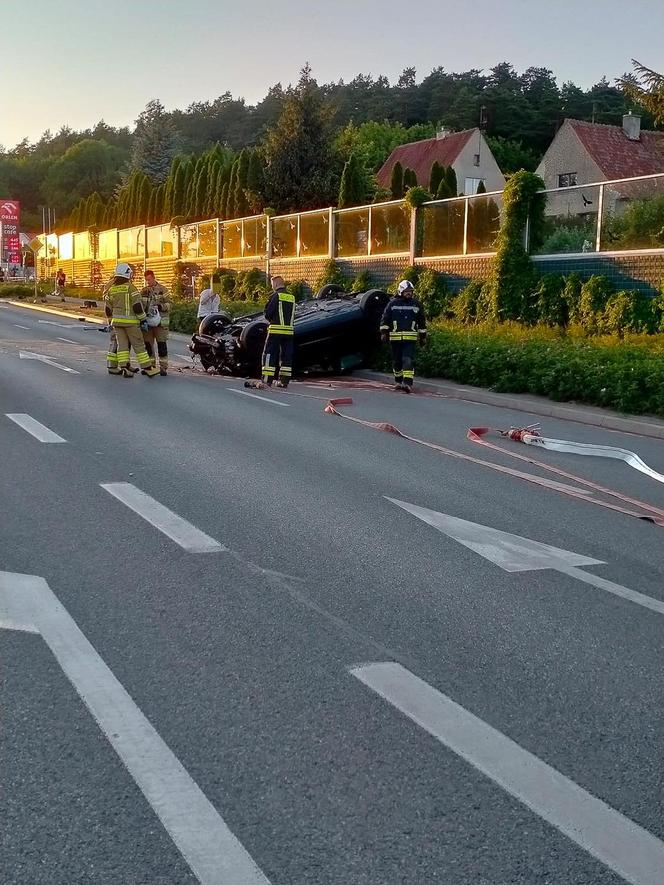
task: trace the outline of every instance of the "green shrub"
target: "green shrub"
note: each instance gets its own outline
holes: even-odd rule
[[[457,321],[463,324],[471,324],[475,322],[477,317],[477,313],[478,303],[482,296],[485,282],[479,279],[473,279],[451,300],[451,312]]]
[[[634,413],[647,413],[664,417],[664,339],[660,336],[651,336],[640,343],[580,339],[569,335],[563,336],[552,330],[529,329],[511,324],[495,327],[478,326],[468,327],[439,322],[431,327],[429,348],[417,352],[417,372],[425,377],[440,377],[504,392],[525,392],[549,397],[559,401],[578,401]]]
[[[578,273],[573,273],[566,276],[562,296],[565,302],[568,322],[578,323],[579,319],[579,305],[583,281],[581,277]]]
[[[617,335],[621,340],[626,332],[654,332],[655,318],[653,310],[653,300],[640,291],[629,290],[616,292],[610,296],[602,313],[597,320],[600,333]]]
[[[421,271],[420,267],[414,265],[410,265],[403,268],[393,281],[387,288],[387,292],[394,294],[397,292],[399,283],[403,280],[409,280],[417,288],[419,278]]]
[[[622,213],[616,214],[607,214],[604,219],[602,227],[602,243],[604,249],[618,249],[661,248],[664,244],[664,195],[660,195],[641,200],[635,200],[628,204]]]
[[[417,283],[417,296],[422,303],[428,319],[432,319],[448,313],[452,298],[444,274],[429,268],[424,268],[418,276]]]
[[[598,275],[594,275],[582,283],[580,293],[576,318],[588,335],[600,332],[600,316],[604,311],[608,301],[614,290],[614,286],[608,278]]]
[[[585,223],[581,225],[560,224],[551,228],[538,251],[542,254],[579,253],[594,250],[595,242],[595,228],[594,224]]]
[[[330,259],[325,264],[323,272],[316,282],[316,286],[317,290],[328,284],[333,284],[338,285],[344,288],[348,287],[348,279],[339,263],[335,259]]]
[[[537,175],[521,170],[510,177],[503,193],[503,221],[497,240],[497,250],[494,258],[484,294],[491,320],[521,319],[531,320],[533,312],[532,297],[537,284],[537,275],[530,257],[524,247],[524,235],[526,223],[529,218],[531,249],[537,248],[543,225],[543,200],[539,192],[545,185]]]
[[[191,334],[198,328],[199,322],[197,318],[198,302],[190,300],[173,300],[171,304],[169,324],[171,331]]]
[[[253,268],[246,271],[242,271],[237,274],[233,291],[233,295],[236,300],[257,301],[266,295],[270,288],[268,279],[264,271],[257,268]]]
[[[540,279],[533,293],[534,321],[543,323],[549,326],[566,326],[569,320],[568,305],[564,295],[566,280],[561,274],[545,274]]]
[[[367,269],[357,274],[354,278],[350,286],[350,292],[354,293],[367,291],[373,287],[373,279],[371,274]]]
[[[295,301],[301,301],[309,297],[311,293],[310,287],[306,281],[302,279],[298,280],[292,281],[286,286],[287,291],[295,297]]]
[[[12,283],[4,283],[0,285],[0,298],[6,298],[16,300],[23,300],[34,299],[35,293],[34,284]],[[39,290],[40,294],[45,295],[47,291],[52,291],[52,287],[45,287],[40,283]]]

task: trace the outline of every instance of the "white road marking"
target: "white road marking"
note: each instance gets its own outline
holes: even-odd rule
[[[29,415],[22,413],[5,413],[8,418],[42,443],[65,443],[66,440]]]
[[[660,614],[664,614],[664,602],[590,573],[582,571],[578,566],[606,564],[601,561],[505,532],[395,499],[386,498],[390,501],[459,543],[509,572],[552,569]]]
[[[74,341],[74,340],[58,336],[57,339],[58,340],[68,343],[73,344],[78,344],[78,342]]]
[[[278,406],[284,407],[288,407],[292,404],[280,402],[266,397],[264,397],[256,394],[252,394],[245,391],[238,390],[234,388],[226,388],[231,392],[248,397],[256,399],[262,402],[267,403]]]
[[[349,670],[353,675],[431,735],[563,833],[570,839],[632,885],[662,885],[664,866],[664,843],[584,789],[397,663],[381,662],[358,666]]]
[[[162,739],[41,577],[0,572],[0,624],[6,612],[6,622],[28,625],[41,635],[84,703],[133,778],[194,874],[203,885],[269,885],[269,881],[177,758]]]
[[[154,499],[130,483],[102,483],[100,486],[184,549],[193,553],[222,552],[228,550],[222,544],[210,537]]]
[[[55,321],[45,320],[41,319],[37,321],[40,324],[46,324],[63,328],[76,328],[78,324],[70,324],[72,323],[67,324]]]
[[[19,358],[22,359],[34,360],[39,361],[71,374],[79,374],[79,372],[61,364],[56,362],[48,357],[43,355],[37,354],[31,352],[19,351]]]
[[[25,330],[29,330],[30,327],[29,327],[19,324],[14,323],[14,326],[21,329]]]

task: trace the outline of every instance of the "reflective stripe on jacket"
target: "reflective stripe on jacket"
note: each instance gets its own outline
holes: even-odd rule
[[[105,299],[111,312],[112,325],[137,325],[146,318],[139,291],[132,285],[128,283],[124,284],[114,284],[106,292]]]
[[[419,335],[426,335],[426,319],[423,307],[417,299],[400,296],[394,296],[387,305],[383,314],[380,327],[381,332],[389,332],[389,341],[417,341]]]
[[[279,289],[272,294],[264,310],[264,314],[269,323],[268,334],[275,335],[288,335],[292,336],[294,333],[294,311],[295,299],[293,295],[289,293],[284,289]]]

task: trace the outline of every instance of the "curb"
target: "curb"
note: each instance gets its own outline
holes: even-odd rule
[[[87,316],[81,316],[78,314],[65,311],[40,305],[29,304],[19,301],[9,300],[5,302],[13,306],[25,309],[78,320],[84,322],[96,323],[100,325],[106,325],[105,321],[99,317]]]
[[[616,413],[608,411],[591,411],[580,407],[524,398],[520,395],[495,393],[479,388],[459,386],[444,382],[436,382],[426,379],[417,379],[417,387],[424,392],[443,394],[456,399],[524,412],[545,417],[551,417],[619,432],[633,434],[658,439],[664,439],[664,421],[655,423],[634,417],[623,417]],[[356,373],[358,377],[389,382],[392,378],[386,374],[363,370]]]

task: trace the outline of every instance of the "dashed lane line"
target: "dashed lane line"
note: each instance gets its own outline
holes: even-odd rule
[[[101,487],[122,503],[187,551],[193,553],[227,552],[227,548],[130,483],[100,483]]]
[[[6,417],[12,421],[40,442],[45,443],[65,443],[66,440],[29,415],[24,413],[6,413]]]

